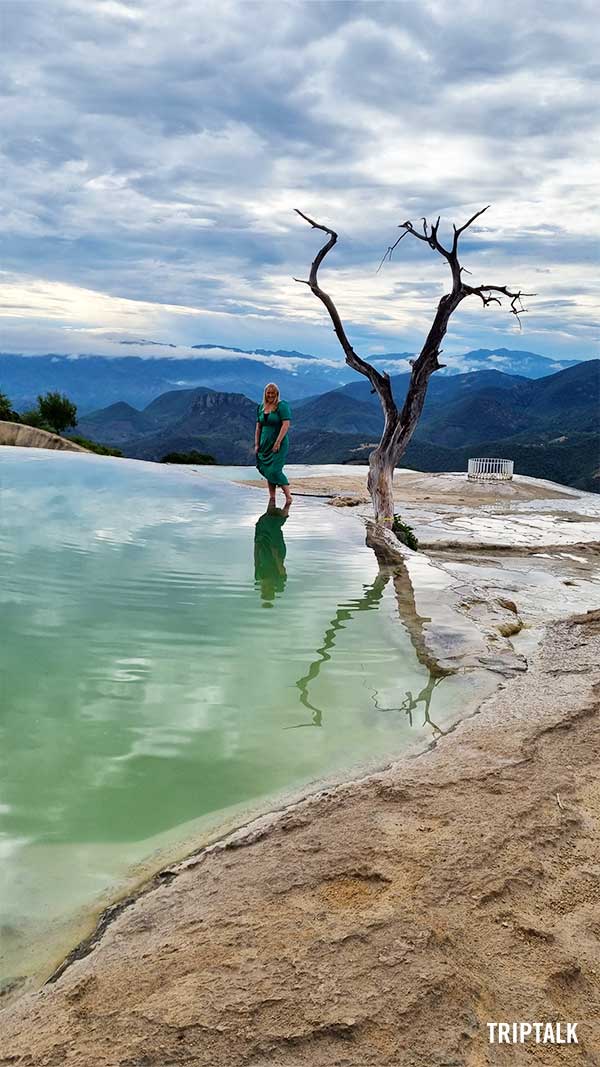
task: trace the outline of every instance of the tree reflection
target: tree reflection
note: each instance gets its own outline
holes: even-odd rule
[[[410,691],[406,691],[404,700],[397,707],[385,707],[379,704],[378,690],[372,688],[374,705],[377,711],[386,713],[391,712],[406,714],[410,726],[413,727],[413,713],[422,703],[423,719],[423,725],[430,725],[435,735],[440,737],[448,731],[444,731],[430,718],[430,706],[434,690],[444,678],[445,674],[435,674],[430,671],[428,682],[416,697]]]
[[[440,667],[428,650],[423,625],[432,620],[417,613],[412,584],[406,567],[401,562],[391,566],[381,565],[378,575],[361,597],[339,607],[325,632],[322,644],[316,651],[317,658],[311,663],[307,672],[295,682],[301,704],[312,712],[311,721],[294,724],[287,729],[294,729],[308,726],[319,727],[323,725],[323,711],[310,700],[310,689],[326,663],[331,660],[338,632],[345,629],[356,613],[366,610],[376,610],[391,579],[393,582],[400,619],[407,631],[419,662],[428,668],[429,676],[427,683],[416,696],[410,691],[406,691],[404,699],[395,707],[383,707],[379,702],[378,690],[372,689],[374,705],[377,711],[385,713],[395,712],[406,714],[409,724],[413,726],[413,713],[419,708],[423,714],[423,725],[429,725],[436,736],[445,733],[431,718],[430,709],[433,693],[444,677],[455,672]]]
[[[334,647],[338,631],[345,629],[347,624],[356,612],[376,609],[383,595],[384,590],[391,576],[380,573],[376,579],[366,590],[362,597],[339,607],[326,630],[322,644],[317,650],[317,658],[311,664],[306,674],[294,683],[300,694],[300,702],[313,713],[311,722],[297,724],[293,727],[287,728],[298,728],[304,726],[321,726],[323,711],[312,704],[309,698],[309,690],[311,683],[319,676],[322,666],[331,659],[331,653]]]

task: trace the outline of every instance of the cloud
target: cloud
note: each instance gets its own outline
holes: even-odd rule
[[[562,356],[595,354],[598,295],[598,174],[593,152],[598,73],[598,19],[589,0],[576,0],[567,11],[548,4],[539,28],[514,0],[485,13],[474,0],[389,2],[273,0],[204,0],[200,19],[196,0],[53,0],[5,0],[0,9],[4,53],[1,78],[3,262],[14,290],[4,295],[0,313],[26,348],[33,329],[66,327],[130,329],[184,346],[208,339],[245,347],[288,347],[340,355],[323,308],[292,278],[305,275],[319,238],[292,213],[296,205],[339,229],[340,243],[323,268],[323,280],[339,302],[353,340],[365,350],[418,348],[447,279],[443,264],[425,247],[404,241],[392,263],[376,275],[376,265],[403,219],[442,213],[446,230],[487,202],[491,211],[464,238],[464,262],[478,279],[514,284],[538,293],[527,316],[527,347]],[[463,307],[450,328],[449,345],[514,344],[514,322],[499,310]]]

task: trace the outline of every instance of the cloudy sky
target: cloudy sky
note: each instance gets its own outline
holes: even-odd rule
[[[321,281],[336,299],[354,343],[361,353],[417,351],[448,278],[443,261],[413,238],[403,240],[393,261],[377,274],[379,260],[404,220],[440,214],[448,229],[488,203],[492,207],[464,240],[462,261],[476,283],[508,284],[531,292],[521,334],[511,315],[473,300],[453,318],[445,349],[449,355],[477,347],[526,349],[569,359],[597,356],[600,228],[598,176],[600,35],[595,2],[508,0],[487,10],[480,0],[333,0],[1,0],[1,167],[0,350],[35,352],[114,351],[114,336],[157,340],[183,346],[213,342],[245,348],[292,348],[332,358],[340,354],[323,308],[293,276],[305,277],[319,238],[292,211],[298,207],[338,230],[341,241],[322,270]]]

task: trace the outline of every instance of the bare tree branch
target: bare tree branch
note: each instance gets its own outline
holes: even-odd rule
[[[423,234],[419,233],[409,220],[400,225],[404,232],[382,259],[381,267],[386,259],[391,259],[391,253],[402,238],[408,233],[419,240],[425,242],[447,260],[451,269],[453,281],[453,294],[463,299],[471,295],[479,296],[485,307],[494,302],[502,306],[502,302],[499,298],[490,296],[493,291],[511,298],[510,312],[516,316],[521,329],[520,315],[528,310],[523,306],[521,298],[537,294],[511,291],[506,286],[484,285],[473,287],[462,282],[462,274],[472,274],[468,269],[460,264],[458,257],[458,245],[460,236],[470,227],[473,222],[489,209],[489,205],[474,213],[460,228],[453,224],[454,235],[451,249],[446,248],[438,238],[440,217],[431,225],[422,217]]]
[[[423,234],[419,233],[414,227],[411,221],[408,220],[399,226],[418,239],[426,243],[433,249],[439,252],[447,259],[451,253],[441,244],[437,236],[437,232],[439,227],[440,217],[437,222],[431,226],[429,232],[427,221],[423,218]]]
[[[526,313],[528,309],[523,305],[522,298],[527,297],[535,296],[535,293],[525,293],[521,291],[513,292],[507,286],[484,285],[474,287],[465,285],[466,295],[475,295],[480,297],[484,306],[495,303],[502,307],[502,301],[500,297],[489,295],[493,293],[500,293],[510,299],[510,311],[516,318],[519,324],[519,329],[522,329],[520,318],[521,314]]]
[[[454,233],[453,244],[453,252],[457,252],[459,238],[462,233],[479,217],[486,211],[489,209],[490,205],[488,205],[481,209],[468,219],[462,226],[458,228],[454,225],[453,226]]]
[[[353,369],[367,377],[380,397],[386,421],[386,425],[397,417],[397,408],[393,398],[389,375],[380,373],[377,369],[357,355],[348,338],[338,311],[331,297],[320,286],[318,280],[318,270],[325,257],[337,242],[337,232],[317,222],[298,209],[295,209],[296,213],[311,225],[312,229],[318,229],[329,235],[328,241],[322,246],[312,263],[307,284],[324,305],[329,313],[335,332],[345,354],[345,362]]]
[[[406,236],[408,231],[404,231],[406,232],[402,233],[394,243],[394,244],[389,246],[380,263],[376,273],[378,273],[385,262],[388,258],[391,262],[392,255],[394,251],[397,247],[401,240]]]
[[[535,294],[511,290],[507,286],[491,285],[470,286],[462,280],[463,273],[471,273],[459,263],[458,248],[461,235],[488,209],[489,205],[475,212],[462,226],[455,226],[451,248],[446,247],[439,238],[440,216],[432,224],[423,216],[418,230],[409,219],[398,227],[404,232],[388,247],[377,270],[391,258],[400,241],[409,234],[441,255],[448,263],[452,277],[452,287],[439,301],[432,323],[419,355],[411,362],[411,375],[402,410],[398,412],[392,393],[389,375],[382,375],[354,351],[347,337],[338,312],[330,296],[321,289],[318,282],[318,270],[325,257],[337,241],[337,234],[329,228],[318,223],[297,209],[297,213],[314,228],[321,230],[329,236],[312,263],[308,284],[327,309],[345,354],[347,364],[367,377],[380,398],[385,418],[384,430],[378,446],[371,454],[368,482],[377,521],[392,524],[394,508],[392,486],[393,471],[411,439],[421,414],[431,374],[443,366],[440,362],[441,346],[451,316],[463,300],[470,296],[478,296],[484,307],[496,303],[502,306],[502,295],[510,300],[510,310],[520,323],[520,316],[525,310],[521,298]]]

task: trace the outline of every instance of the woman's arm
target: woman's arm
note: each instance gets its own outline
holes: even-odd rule
[[[257,420],[255,431],[255,451],[258,451],[260,442],[261,425]]]
[[[289,429],[290,424],[290,420],[287,419],[282,421],[280,430],[277,438],[273,446],[273,451],[275,452],[279,451],[280,446]]]

